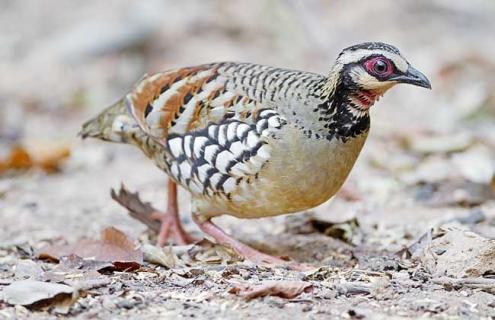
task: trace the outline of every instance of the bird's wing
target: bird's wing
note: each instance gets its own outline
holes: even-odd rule
[[[211,123],[218,123],[230,112],[254,111],[261,107],[257,101],[240,90],[228,85],[228,82],[232,80],[226,72],[222,72],[226,67],[225,63],[219,63],[178,69],[156,74],[151,76],[145,76],[126,97],[127,104],[129,109],[143,130],[155,138],[162,140],[171,134],[183,134],[198,129],[204,128]]]
[[[162,144],[168,151],[165,159],[167,171],[171,177],[192,192],[207,195],[220,194],[230,198],[235,189],[255,178],[262,167],[270,158],[270,148],[267,142],[268,137],[272,136],[288,122],[277,112],[275,103],[263,102],[266,91],[259,83],[266,83],[270,75],[267,67],[250,64],[220,63],[179,69],[153,75],[142,79],[126,97],[127,106],[143,131]],[[279,77],[276,73],[285,71],[272,68],[275,82]]]
[[[258,178],[258,174],[265,164],[270,160],[272,148],[268,142],[269,138],[276,139],[276,134],[286,123],[285,119],[271,109],[264,109],[259,111],[255,120],[250,123],[235,117],[227,119],[218,123],[210,123],[207,127],[189,132],[185,134],[170,134],[164,145],[168,149],[166,160],[168,167],[168,172],[171,177],[194,194],[200,194],[208,196],[217,195],[222,195],[232,200],[232,195],[240,188],[245,187]]]
[[[168,135],[173,133],[182,134],[205,127],[211,123],[218,123],[231,114],[247,118],[255,115],[258,110],[269,108],[276,110],[289,104],[298,104],[302,98],[307,100],[308,86],[321,81],[324,77],[312,73],[283,69],[248,63],[222,62],[172,70],[144,77],[126,97],[127,106],[143,130],[151,136],[163,141]]]

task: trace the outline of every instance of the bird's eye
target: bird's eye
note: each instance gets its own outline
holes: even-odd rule
[[[382,60],[377,60],[373,67],[373,70],[379,74],[384,73],[387,71],[387,64]]]
[[[382,57],[375,57],[365,62],[364,65],[367,71],[373,75],[384,77],[389,76],[392,72],[392,67],[390,63],[387,59],[385,59]]]

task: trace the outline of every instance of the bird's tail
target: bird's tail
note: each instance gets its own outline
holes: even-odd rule
[[[79,134],[83,139],[90,137],[112,142],[129,143],[129,139],[131,138],[132,132],[138,128],[137,123],[129,113],[125,105],[125,97],[104,110],[97,116],[84,123]]]

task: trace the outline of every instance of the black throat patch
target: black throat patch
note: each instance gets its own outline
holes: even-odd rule
[[[330,141],[334,139],[337,139],[345,143],[351,138],[358,136],[363,133],[368,131],[370,127],[370,118],[368,112],[353,112],[353,106],[348,102],[338,102],[334,100],[332,101],[328,101],[318,106],[320,113],[320,119],[325,122],[324,126],[326,133],[325,138]]]
[[[324,122],[325,134],[325,138],[330,141],[334,139],[337,139],[345,143],[348,140],[368,131],[370,126],[370,118],[368,112],[358,110],[360,109],[351,98],[360,90],[352,81],[344,76],[340,78],[334,92],[331,93],[314,111],[319,112],[319,121]]]

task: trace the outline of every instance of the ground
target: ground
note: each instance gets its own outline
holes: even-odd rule
[[[20,0],[0,3],[0,255],[0,318],[153,318],[157,317],[223,319],[255,318],[264,319],[303,318],[317,319],[452,318],[495,318],[495,164],[495,42],[495,4],[491,1],[452,2],[440,1],[307,1],[303,4],[296,1],[114,1],[38,1]],[[366,145],[343,190],[335,198],[309,212],[250,221],[221,217],[217,222],[236,237],[264,251],[312,265],[309,271],[292,271],[282,267],[259,266],[237,261],[228,251],[205,241],[190,247],[154,248],[155,235],[110,197],[110,189],[119,189],[121,183],[157,208],[165,208],[167,177],[138,151],[128,146],[79,139],[76,135],[82,123],[121,96],[144,74],[175,67],[224,60],[247,61],[325,73],[344,46],[375,39],[396,45],[410,62],[431,79],[433,91],[407,86],[395,88],[372,109],[372,129]],[[105,227],[117,227],[139,246],[134,250],[145,257],[136,270],[73,257],[56,262],[37,258],[45,246],[77,243],[81,238],[96,239]],[[12,285],[28,279],[48,290],[53,283],[68,285],[52,289],[59,295],[37,303],[12,303]],[[292,297],[269,296],[249,298],[247,285],[255,286],[265,293],[297,287],[302,291]],[[180,189],[180,209],[186,228],[202,239],[190,219],[188,194]]]

